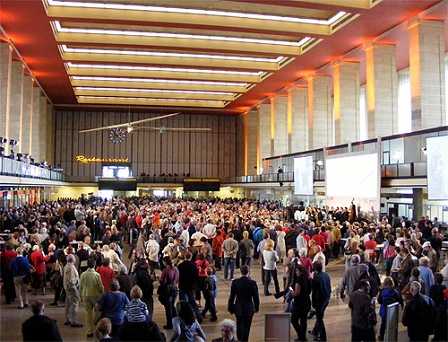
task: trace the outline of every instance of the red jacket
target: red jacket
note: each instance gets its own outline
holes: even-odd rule
[[[30,258],[33,265],[36,270],[35,274],[44,274],[46,271],[45,262],[49,262],[50,256],[44,256],[42,251],[38,250],[37,250],[33,252],[32,253],[30,257]]]
[[[106,292],[109,291],[109,284],[110,280],[116,278],[116,276],[112,268],[107,266],[101,266],[96,269],[96,271],[100,274],[105,293]]]

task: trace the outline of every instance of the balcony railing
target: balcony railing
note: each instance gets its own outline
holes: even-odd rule
[[[50,180],[59,181],[65,181],[65,176],[62,172],[53,170],[27,163],[22,161],[18,161],[5,157],[0,157],[0,175],[4,176],[8,176],[29,178]]]

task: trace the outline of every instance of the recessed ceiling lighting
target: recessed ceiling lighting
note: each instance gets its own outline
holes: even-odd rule
[[[46,0],[49,6],[56,6],[77,7],[105,9],[132,10],[136,11],[159,12],[202,15],[226,17],[231,17],[249,19],[267,20],[272,21],[287,22],[313,24],[320,25],[330,25],[332,24],[344,16],[347,12],[340,11],[327,20],[323,19],[317,19],[281,16],[273,15],[267,15],[252,13],[244,13],[210,10],[183,8],[178,8],[150,6],[123,4],[99,3],[61,1],[51,0]]]
[[[156,67],[136,66],[117,65],[101,64],[77,64],[70,62],[66,62],[67,67],[80,68],[105,69],[135,70],[154,71],[169,72],[192,73],[198,73],[221,74],[237,75],[252,76],[260,76],[264,73],[262,71],[254,72],[233,71],[225,70],[216,70],[198,69],[176,68],[166,68]]]
[[[157,52],[143,51],[111,49],[102,49],[94,48],[96,49],[82,48],[70,48],[65,45],[61,45],[62,52],[75,53],[107,54],[135,55],[139,56],[172,57],[179,58],[196,58],[224,60],[232,60],[245,61],[277,63],[284,59],[284,56],[280,56],[276,58],[262,58],[239,56],[212,55],[200,54],[178,53]]]
[[[182,84],[212,85],[227,86],[231,87],[233,86],[244,87],[248,85],[248,83],[241,83],[223,82],[201,81],[178,80],[162,79],[154,79],[132,78],[106,77],[90,76],[71,76],[72,80],[97,81],[104,81],[125,82],[148,83],[159,83]]]
[[[80,86],[75,88],[76,90],[99,91],[112,91],[135,92],[158,93],[174,94],[191,95],[199,94],[204,95],[232,95],[235,93],[224,92],[202,91],[189,91],[175,90],[153,89],[127,88],[120,88],[98,87],[86,87]]]
[[[87,28],[63,28],[58,20],[51,23],[57,32],[70,33],[96,34],[105,35],[118,35],[123,36],[146,37],[156,37],[161,38],[182,39],[201,40],[216,41],[221,41],[232,42],[247,43],[266,44],[282,46],[289,46],[300,47],[312,38],[306,37],[297,42],[293,41],[273,40],[263,39],[245,38],[218,36],[195,35],[189,34],[182,34],[159,32],[140,31],[122,30],[111,30]]]

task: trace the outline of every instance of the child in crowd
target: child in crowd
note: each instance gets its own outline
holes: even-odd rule
[[[202,312],[202,316],[204,317],[209,310],[211,315],[210,321],[217,321],[216,309],[215,302],[215,292],[217,288],[215,280],[213,278],[213,267],[207,267],[205,271],[207,275],[204,285],[204,291],[205,307]]]

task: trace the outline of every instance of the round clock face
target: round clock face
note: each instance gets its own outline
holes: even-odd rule
[[[111,130],[110,131],[109,136],[111,141],[114,143],[121,143],[125,140],[126,136],[126,132],[123,129],[119,128],[115,128]]]

